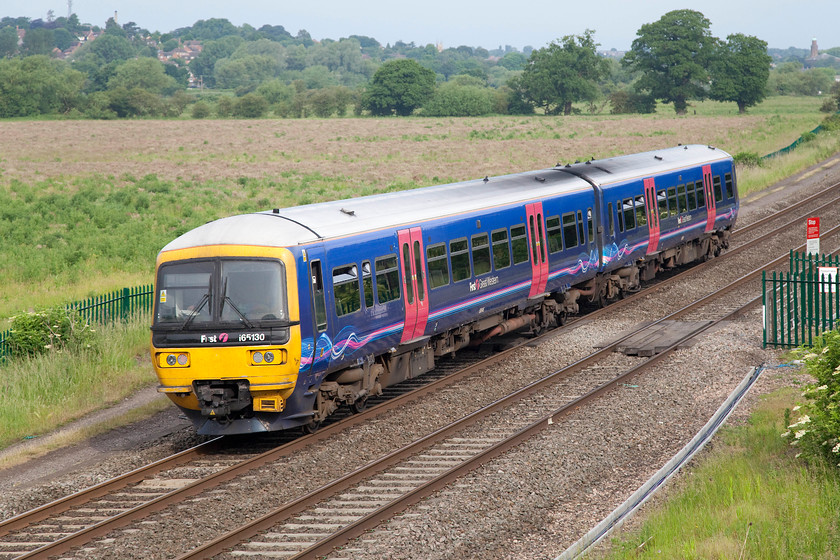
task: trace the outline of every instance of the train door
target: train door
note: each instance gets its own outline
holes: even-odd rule
[[[401,342],[402,343],[421,337],[424,333],[428,317],[428,303],[427,298],[428,290],[424,264],[424,253],[421,227],[398,231],[400,270],[401,268],[405,310],[405,322]]]
[[[707,221],[705,229],[705,232],[709,232],[713,230],[716,217],[716,205],[712,180],[711,166],[707,165],[702,167],[703,177],[703,182],[706,202],[707,214]]]
[[[546,252],[545,229],[543,211],[541,202],[526,204],[527,228],[531,253],[532,277],[531,287],[528,298],[532,298],[544,293],[546,288],[548,277],[548,264]]]
[[[324,250],[320,247],[307,249],[306,256],[308,263],[308,272],[310,288],[310,305],[312,342],[310,363],[312,372],[323,370],[329,365],[331,343],[328,334],[328,322],[327,303],[330,299],[331,283],[326,282],[325,271]]]
[[[653,253],[657,251],[660,234],[659,214],[657,204],[657,195],[655,187],[655,182],[654,178],[646,178],[644,181],[646,211],[648,219],[649,239],[647,254]]]

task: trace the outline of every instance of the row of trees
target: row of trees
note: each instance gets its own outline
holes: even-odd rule
[[[804,71],[796,62],[787,63],[772,71],[765,41],[736,33],[723,41],[710,35],[710,23],[699,11],[677,10],[641,27],[630,51],[620,60],[598,55],[593,31],[567,36],[541,49],[520,52],[508,46],[490,51],[463,46],[449,49],[402,43],[383,46],[373,38],[356,35],[339,40],[313,41],[305,30],[293,35],[280,26],[236,26],[223,19],[203,20],[168,34],[150,33],[131,22],[122,26],[108,19],[103,35],[76,50],[69,62],[52,59],[26,43],[0,61],[0,117],[56,113],[100,118],[178,115],[197,100],[192,116],[260,116],[270,113],[286,117],[345,115],[349,112],[405,115],[420,110],[423,114],[444,116],[544,112],[548,114],[570,114],[584,104],[588,111],[651,112],[658,102],[672,103],[678,114],[686,112],[690,100],[711,99],[735,102],[742,112],[769,94],[815,95],[831,87],[834,71],[824,68]],[[202,41],[201,54],[190,62],[160,63],[157,50],[176,46],[186,41]],[[73,16],[46,22],[31,22],[26,37],[40,31],[56,34],[60,28],[78,33],[85,27]],[[198,77],[206,89],[196,95],[186,95],[189,74]],[[6,18],[0,21],[0,40],[17,20]]]

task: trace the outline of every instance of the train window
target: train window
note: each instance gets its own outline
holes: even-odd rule
[[[470,263],[467,239],[465,238],[450,242],[450,251],[453,281],[456,282],[462,281],[471,277]]]
[[[713,179],[714,190],[715,202],[721,202],[723,198],[721,184],[721,180],[720,176],[714,176]]]
[[[627,198],[629,199],[624,199],[622,208],[623,208],[624,221],[625,231],[628,231],[636,227],[634,216],[633,198]]]
[[[697,208],[695,191],[693,183],[687,183],[686,185],[688,208],[688,210],[691,211],[695,210]]]
[[[590,244],[594,242],[594,226],[593,222],[592,209],[588,207],[587,212],[588,236],[588,240]]]
[[[724,175],[724,179],[725,185],[727,198],[732,199],[734,196],[734,185],[731,172]]]
[[[675,216],[677,213],[677,202],[676,187],[669,187],[667,190],[669,213],[670,216]]]
[[[429,273],[429,280],[432,289],[449,284],[449,266],[447,256],[445,242],[427,247],[427,258]]]
[[[410,280],[412,267],[411,262],[411,251],[408,243],[402,243],[402,252],[404,280],[404,284],[406,292],[406,304],[409,305],[414,303],[414,283]]]
[[[685,185],[681,184],[677,186],[678,208],[678,213],[682,213],[686,212],[687,208],[686,194],[685,189]]]
[[[695,188],[697,199],[697,207],[701,208],[705,207],[705,194],[703,182],[702,180],[695,182]]]
[[[487,233],[473,235],[471,239],[473,268],[475,276],[486,274],[491,271],[491,257],[489,241],[489,237]]]
[[[366,308],[371,308],[373,305],[373,285],[372,280],[371,265],[370,261],[364,261],[362,264],[362,288],[364,295],[365,304]]]
[[[422,303],[425,299],[425,284],[423,276],[424,272],[423,263],[422,250],[420,245],[420,241],[414,241],[413,254],[414,252],[416,278],[418,299]]]
[[[548,245],[548,250],[550,254],[556,253],[563,250],[562,235],[562,230],[560,220],[560,216],[553,216],[546,219],[546,225]]]
[[[396,255],[392,254],[387,256],[375,259],[375,270],[377,290],[377,299],[380,304],[399,299],[400,297],[400,289],[398,267],[397,259]]]
[[[612,237],[615,235],[613,209],[613,205],[610,201],[608,204],[608,224],[609,236]]]
[[[618,220],[619,231],[622,232],[624,231],[624,223],[623,219],[622,204],[620,200],[616,204],[616,209]]]
[[[582,216],[582,212],[577,210],[577,221],[579,237],[579,242],[581,245],[585,243],[584,232],[584,228]]]
[[[333,289],[336,314],[338,317],[359,311],[361,307],[360,292],[358,273],[358,267],[354,264],[333,268]]]
[[[516,226],[511,226],[511,240],[512,248],[513,264],[518,264],[526,262],[529,258],[526,229],[524,223]]]
[[[645,226],[647,222],[645,210],[644,196],[641,195],[636,197],[635,201],[636,217],[636,224],[640,227]]]
[[[665,190],[657,191],[657,202],[659,214],[659,219],[664,219],[668,217],[668,210],[667,195]]]
[[[508,233],[506,229],[502,229],[492,232],[491,236],[492,242],[492,251],[495,271],[506,268],[510,266],[510,250],[508,240]]]
[[[570,212],[562,215],[562,222],[563,232],[566,244],[564,248],[569,249],[578,246],[578,239],[574,213]]]
[[[323,332],[327,326],[325,294],[321,264],[320,260],[311,261],[311,270],[312,294],[315,320],[316,324],[316,328],[318,332]]]

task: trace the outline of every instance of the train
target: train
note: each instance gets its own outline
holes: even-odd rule
[[[719,255],[727,246],[738,212],[739,202],[733,158],[721,149],[703,145],[680,145],[648,152],[557,165],[552,168],[395,192],[224,217],[193,229],[170,242],[157,254],[150,350],[161,393],[168,395],[202,435],[233,435],[300,428],[311,432],[343,406],[357,413],[384,388],[431,371],[440,359],[509,331],[539,332],[560,324],[586,306],[601,306],[638,290],[661,271]]]

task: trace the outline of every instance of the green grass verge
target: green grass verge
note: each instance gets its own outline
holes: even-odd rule
[[[66,423],[121,399],[142,387],[153,383],[155,378],[148,354],[148,317],[136,319],[130,323],[95,327],[95,337],[90,347],[80,352],[51,352],[31,358],[9,360],[0,365],[0,448],[25,438],[44,434]]]
[[[781,438],[784,409],[792,406],[798,395],[793,389],[787,389],[766,397],[745,426],[726,428],[719,433],[710,451],[701,456],[699,464],[668,499],[649,514],[639,530],[612,538],[612,551],[600,557],[607,560],[658,558],[702,559],[780,559],[807,558],[840,559],[840,471],[828,466],[806,466],[795,454],[786,441]]]

